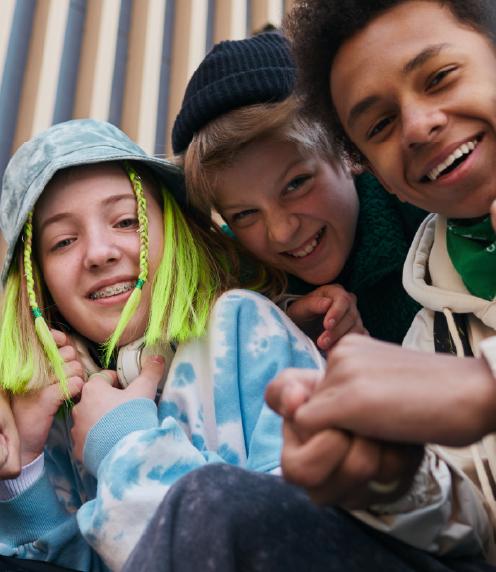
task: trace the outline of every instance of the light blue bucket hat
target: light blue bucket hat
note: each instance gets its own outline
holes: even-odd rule
[[[80,119],[57,124],[33,138],[21,146],[10,160],[4,173],[0,203],[0,229],[7,243],[7,250],[2,269],[1,280],[4,286],[16,246],[28,216],[48,183],[59,170],[74,166],[114,161],[132,160],[144,163],[153,170],[171,193],[180,203],[184,200],[184,180],[182,170],[166,160],[150,156],[119,129],[110,123],[87,119]]]

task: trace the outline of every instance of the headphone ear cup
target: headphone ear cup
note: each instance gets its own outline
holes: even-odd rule
[[[144,345],[144,339],[142,338],[120,348],[118,354],[116,368],[119,383],[123,389],[124,388],[128,387],[133,380],[141,373],[141,356]]]

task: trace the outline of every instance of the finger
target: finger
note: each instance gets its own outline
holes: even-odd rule
[[[309,399],[315,388],[323,376],[323,372],[311,369],[304,369],[288,368],[282,372],[268,384],[265,393],[265,399],[268,405],[277,413],[285,417],[292,417],[297,408]]]
[[[334,297],[332,305],[327,312],[324,321],[324,328],[328,329],[332,329],[336,324],[342,320],[346,313],[347,313],[352,309],[356,309],[356,298],[351,294],[342,289],[340,293]]]
[[[303,443],[292,422],[284,422],[283,427],[284,446],[281,457],[281,468],[284,476],[288,481],[306,488],[313,488],[320,484],[339,466],[346,454],[350,445],[350,437],[343,432],[330,429],[317,433]]]
[[[324,351],[328,351],[338,341],[345,335],[352,332],[357,325],[357,315],[351,311],[344,314],[340,321],[335,324],[330,331],[328,330],[324,331],[318,339],[317,342],[318,347]],[[361,325],[361,318],[358,323]]]
[[[19,436],[13,421],[12,422],[8,422],[1,428],[0,437],[0,479],[12,479],[20,475],[21,467]]]
[[[163,357],[159,355],[148,356],[146,360],[144,361],[140,375],[124,390],[126,392],[134,397],[143,397],[151,399],[155,399],[158,386],[163,377],[165,366],[165,361]]]
[[[496,200],[494,201],[493,201],[490,207],[491,224],[492,224],[494,230],[496,230]]]
[[[380,465],[381,453],[380,447],[377,443],[358,437],[354,437],[346,455],[342,462],[329,477],[325,482],[308,491],[313,501],[318,504],[338,504],[350,509],[357,508],[364,508],[373,502],[377,497],[368,488],[368,482],[378,474]]]
[[[294,322],[299,323],[315,318],[315,316],[324,315],[328,310],[332,304],[332,300],[326,297],[323,297],[319,295],[309,295],[292,303],[288,309],[288,315]]]
[[[50,329],[50,331],[52,335],[57,346],[58,347],[60,348],[68,344],[68,339],[65,333],[59,330],[54,329]]]
[[[68,362],[76,360],[77,356],[76,351],[74,347],[69,345],[64,345],[66,346],[59,347],[59,352],[61,356],[65,362]]]
[[[397,497],[402,495],[398,493],[405,492],[410,486],[413,478],[424,457],[425,450],[422,445],[399,445],[387,443],[382,443],[381,463],[380,470],[374,479],[381,483],[387,483],[396,480],[400,480],[400,490],[395,492]]]
[[[54,415],[62,404],[67,399],[67,395],[62,390],[59,383],[55,383],[40,390],[38,394],[38,399],[43,402],[45,409],[49,415]],[[71,399],[80,395],[84,382],[82,378],[78,377],[72,377],[67,380],[67,390],[68,394]]]
[[[76,360],[64,364],[64,371],[67,378],[74,377],[79,377],[84,378],[85,374],[84,370],[80,362]]]
[[[103,384],[108,385],[114,387],[118,387],[118,379],[116,371],[112,370],[101,370],[91,374],[88,378],[87,383],[98,384]]]

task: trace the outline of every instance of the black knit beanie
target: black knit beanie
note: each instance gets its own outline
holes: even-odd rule
[[[282,101],[290,95],[294,87],[296,73],[288,42],[279,32],[266,32],[247,39],[235,41],[224,41],[216,44],[203,60],[192,76],[187,86],[181,108],[174,123],[172,134],[172,145],[174,153],[178,154],[186,150],[196,132],[203,128],[210,121],[234,109],[259,103]]]

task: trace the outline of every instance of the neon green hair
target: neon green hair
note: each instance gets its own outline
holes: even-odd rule
[[[130,165],[126,163],[125,168],[129,177],[136,198],[137,206],[138,228],[140,240],[139,266],[140,272],[135,287],[122,312],[118,323],[111,337],[104,344],[104,363],[107,368],[113,353],[126,327],[138,308],[141,298],[142,289],[148,277],[148,254],[149,250],[148,239],[148,228],[147,205],[143,189],[141,177],[138,174]]]
[[[22,298],[21,280],[19,274],[11,271],[8,276],[3,298],[3,314],[0,326],[0,379],[2,387],[15,393],[24,391],[31,380],[35,375],[35,362],[32,344],[25,344],[25,336],[21,335],[21,330],[18,318],[20,314],[19,303]]]
[[[164,244],[163,255],[153,281],[151,306],[149,323],[145,336],[145,345],[151,345],[161,341],[173,341],[181,342],[193,337],[201,336],[205,330],[211,308],[221,289],[221,279],[212,262],[211,255],[199,237],[193,236],[191,229],[173,197],[167,192],[163,190],[164,230]]]
[[[153,345],[159,342],[182,342],[201,335],[205,332],[211,308],[221,291],[240,284],[235,250],[226,243],[226,236],[211,231],[205,221],[197,221],[192,214],[187,219],[171,194],[162,188],[164,245],[162,257],[151,285],[151,301],[148,325],[145,334],[145,346]],[[43,298],[42,281],[32,256],[32,212],[25,225],[23,254],[18,251],[18,268],[14,265],[10,268],[3,300],[3,314],[0,318],[0,386],[14,392],[20,392],[45,385],[54,374],[64,393],[68,395],[64,364],[38,303]],[[139,274],[135,287],[122,312],[115,331],[103,346],[103,361],[107,366],[121,336],[140,304],[142,288],[148,277],[148,226],[147,207],[141,178],[132,166],[126,164],[125,168],[130,179],[136,199],[140,241]],[[254,275],[249,286],[266,287],[267,272],[263,269],[261,273]],[[49,319],[54,312],[46,310]]]

